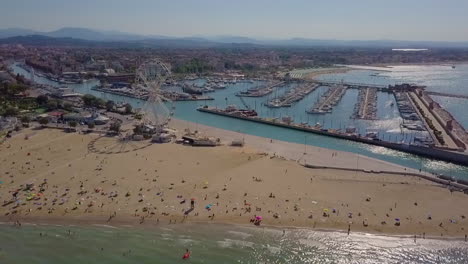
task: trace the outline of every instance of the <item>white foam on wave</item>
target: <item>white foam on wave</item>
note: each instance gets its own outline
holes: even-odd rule
[[[281,252],[281,248],[268,245],[267,246],[268,251],[272,254],[280,254]]]
[[[298,241],[299,243],[308,247],[321,249],[326,250],[326,246],[322,243],[316,240],[308,239],[298,239]]]
[[[102,227],[114,229],[119,229],[119,228],[114,226],[102,224],[93,224],[93,226]]]
[[[196,241],[192,239],[186,238],[181,239],[183,238],[179,239],[176,241],[180,244],[185,245],[191,244],[195,244]]]
[[[224,241],[217,241],[217,243],[220,247],[224,248],[228,248],[239,247],[244,248],[246,247],[253,248],[254,244],[253,242],[237,240],[227,239],[222,240]]]
[[[243,239],[245,239],[252,236],[253,235],[248,233],[237,231],[228,231],[227,233],[240,237]]]

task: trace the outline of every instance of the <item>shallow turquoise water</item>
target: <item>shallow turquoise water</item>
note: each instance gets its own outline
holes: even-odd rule
[[[443,174],[468,179],[468,168],[449,163],[421,158],[417,156],[380,147],[302,132],[235,119],[203,113],[194,109],[205,104],[221,107],[231,104],[244,106],[239,97],[234,96],[236,92],[246,89],[257,84],[243,83],[238,83],[208,95],[215,97],[215,101],[181,102],[174,103],[176,118],[206,125],[253,135],[291,142],[356,153],[424,171]],[[244,98],[248,106],[257,110],[261,116],[270,117],[291,116],[296,122],[321,123],[327,128],[344,128],[350,125],[358,128],[361,133],[365,133],[366,128],[377,130],[385,139],[394,141],[409,140],[414,134],[401,135],[399,128],[399,122],[398,110],[390,105],[394,100],[393,96],[385,93],[379,93],[378,116],[383,119],[376,122],[350,119],[354,105],[357,99],[358,90],[348,90],[332,113],[318,116],[305,113],[327,88],[321,87],[290,108],[276,109],[271,109],[261,105],[269,99],[286,91],[289,87],[282,87],[279,91],[262,98]],[[405,82],[415,82],[426,85],[428,90],[432,89],[445,92],[455,92],[468,94],[468,92],[458,87],[464,83],[468,90],[468,80],[465,75],[468,71],[468,65],[459,65],[455,71],[446,70],[444,74],[440,74],[440,67],[450,68],[445,66],[420,66],[409,69],[403,67],[396,72],[379,72],[362,70],[358,71],[351,71],[345,74],[322,75],[320,79],[325,80],[356,82],[374,84],[391,84]],[[137,107],[143,107],[144,101],[90,90],[99,82],[95,81],[77,85],[69,85],[78,92],[91,94],[118,102],[128,102]],[[463,115],[468,109],[468,104],[458,102],[454,104],[443,105],[454,112],[454,116],[462,115],[466,119],[468,115]],[[49,84],[57,86],[58,84],[49,80],[35,76],[36,82]],[[31,75],[19,67],[13,67],[16,72],[27,76]],[[459,77],[460,81],[449,81]],[[379,76],[372,76],[377,72]]]
[[[313,231],[306,229],[286,230],[284,236],[281,229],[276,229],[210,224],[189,224],[147,228],[135,227],[100,227],[90,226],[86,227],[66,226],[23,226],[22,228],[0,225],[0,264],[41,263],[55,264],[70,263],[150,263],[154,264],[161,263],[266,263],[288,263],[292,264],[301,263],[468,263],[468,243],[461,241],[444,241],[418,238],[416,243],[410,238],[386,237],[352,232],[349,237],[346,233]],[[190,260],[184,262],[181,258],[187,247],[192,253]],[[69,229],[72,235],[67,235]]]

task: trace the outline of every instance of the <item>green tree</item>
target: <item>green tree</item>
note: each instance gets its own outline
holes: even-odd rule
[[[15,107],[10,106],[6,108],[4,114],[6,116],[14,116],[18,115],[19,112],[17,108]]]
[[[72,111],[72,107],[73,107],[71,103],[67,102],[66,101],[63,105],[63,109],[67,110],[68,111]]]
[[[22,116],[21,118],[21,122],[24,124],[29,124],[30,120],[31,121],[30,117],[25,115],[26,116]]]
[[[5,83],[2,85],[0,85],[0,98],[3,98],[10,99],[27,90],[27,86],[18,84]]]
[[[93,107],[95,105],[96,101],[96,97],[90,94],[85,94],[82,98],[84,105],[89,107]]]
[[[111,124],[109,128],[109,130],[114,132],[119,133],[120,131],[121,124],[118,122],[115,122],[111,123]]]
[[[93,122],[89,122],[88,125],[89,130],[90,129],[94,129],[95,127],[95,123]]]
[[[107,111],[111,111],[113,110],[115,106],[115,102],[111,100],[108,100],[106,103],[106,109]]]
[[[77,122],[72,120],[73,121],[69,121],[68,124],[69,126],[74,128],[79,124]]]
[[[49,119],[46,117],[42,117],[38,120],[39,124],[41,124],[43,126],[47,125],[49,123]]]
[[[101,108],[105,108],[106,102],[106,101],[100,98],[96,98],[95,102],[94,107]]]
[[[50,111],[58,109],[58,107],[59,105],[57,100],[48,100],[48,101],[46,105],[47,109]]]
[[[37,104],[41,106],[47,104],[48,100],[49,100],[48,96],[44,95],[39,95],[36,99]]]
[[[127,114],[131,114],[133,109],[131,105],[127,103],[125,106],[125,113]]]

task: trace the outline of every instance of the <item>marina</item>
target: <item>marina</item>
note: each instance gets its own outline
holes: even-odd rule
[[[311,109],[305,111],[308,113],[311,114],[322,114],[329,113],[332,111],[333,107],[337,105],[339,103],[346,91],[347,87],[343,85],[339,85],[335,86],[331,86],[327,92],[320,98]]]
[[[141,100],[147,100],[149,95],[147,91],[142,90],[132,89],[126,87],[114,89],[100,86],[95,86],[90,89],[92,90],[111,94],[128,97]],[[198,94],[193,94],[183,93],[171,91],[167,91],[163,90],[161,92],[165,98],[169,99],[173,101],[199,101],[214,100],[214,98]]]
[[[307,83],[305,84],[300,84],[298,87],[292,88],[285,93],[285,94],[270,100],[264,105],[271,108],[289,107],[294,103],[295,103],[301,100],[307,95],[312,92],[320,85],[312,83]]]
[[[364,88],[359,90],[358,99],[354,111],[353,118],[359,119],[370,120],[377,120],[377,88]]]
[[[289,116],[298,123],[306,123],[314,127],[318,122],[323,129],[343,131],[348,127],[355,127],[357,134],[365,135],[369,126],[378,131],[378,137],[395,143],[422,145],[426,146],[431,144],[426,140],[431,138],[421,122],[402,119],[398,108],[395,94],[402,93],[404,91],[390,91],[388,86],[399,82],[386,77],[368,77],[374,71],[352,71],[347,74],[322,75],[315,83],[342,83],[360,85],[367,83],[367,87],[374,87],[379,89],[378,102],[377,121],[371,123],[356,119],[350,119],[358,94],[359,89],[348,89],[340,103],[329,113],[322,115],[308,115],[304,110],[308,108],[308,104],[317,100],[328,88],[320,86],[300,101],[290,107],[284,108],[268,108],[261,102],[264,98],[237,97],[236,93],[262,84],[261,80],[251,79],[238,80],[235,84],[227,84],[226,89],[220,89],[210,95],[213,100],[195,100],[196,102],[188,102],[175,105],[175,118],[229,130],[241,131],[244,133],[298,143],[304,143],[304,136],[308,136],[306,132],[286,130],[280,127],[274,128],[266,126],[254,126],[240,119],[234,120],[221,117],[206,118],[202,112],[193,110],[202,105],[207,104],[212,107],[218,107],[226,104],[242,105],[246,108],[255,109],[259,116],[273,120]],[[465,167],[461,167],[451,164],[443,165],[446,167],[434,166],[434,161],[428,160],[412,155],[405,155],[387,150],[370,148],[362,144],[356,144],[351,141],[344,141],[331,137],[325,138],[319,134],[315,134],[307,140],[307,144],[317,146],[351,152],[415,168],[423,167],[425,171],[454,175],[463,178],[466,173]],[[69,85],[77,92],[84,94],[92,94],[99,97],[118,102],[127,102],[138,108],[142,107],[144,101],[130,97],[97,91],[92,89],[95,85],[99,85],[99,81],[91,81],[81,84]],[[456,107],[463,106],[463,101],[455,105],[449,105],[442,101],[438,101],[443,108],[449,106],[452,114],[463,126],[468,124],[466,119]],[[37,75],[34,81],[59,88],[59,84]],[[18,67],[13,65],[14,71],[29,78],[30,74]],[[203,78],[194,78],[193,82],[201,84],[205,82]],[[169,89],[181,93],[180,86]],[[415,128],[422,128],[422,130],[409,130],[413,123]],[[443,86],[436,88],[442,91],[446,91]],[[450,87],[450,89],[455,91],[457,87]],[[245,105],[240,99],[245,99]],[[459,66],[460,71],[465,68]],[[391,107],[392,103],[396,107]]]
[[[285,83],[284,81],[281,81],[277,82],[272,82],[262,85],[256,87],[250,88],[245,91],[242,91],[236,94],[236,96],[241,97],[262,97],[272,93],[276,87],[280,86]]]

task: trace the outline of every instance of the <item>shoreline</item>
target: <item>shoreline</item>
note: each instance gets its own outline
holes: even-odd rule
[[[140,223],[131,218],[114,220],[111,224],[103,219],[85,217],[64,219],[60,219],[56,217],[31,217],[29,218],[22,218],[21,225],[36,227],[56,227],[65,228],[69,227],[90,228],[129,229],[150,229],[159,227],[166,228],[173,226],[177,228],[182,226],[187,227],[199,225],[212,225],[228,227],[239,227],[253,229],[261,229],[265,228],[275,230],[283,230],[287,231],[296,230],[304,230],[325,233],[333,233],[348,234],[346,229],[327,228],[323,227],[319,228],[313,228],[309,226],[299,226],[273,225],[263,224],[260,226],[232,221],[191,221],[180,223],[158,223],[150,222]],[[400,233],[384,233],[371,230],[366,230],[362,229],[351,229],[350,235],[358,234],[359,235],[371,235],[383,237],[413,239],[416,234]],[[445,236],[425,235],[423,239],[422,234],[417,234],[416,239],[422,239],[444,241],[465,241],[464,235],[456,236]],[[19,228],[15,224],[15,220],[7,219],[0,215],[0,227]]]

